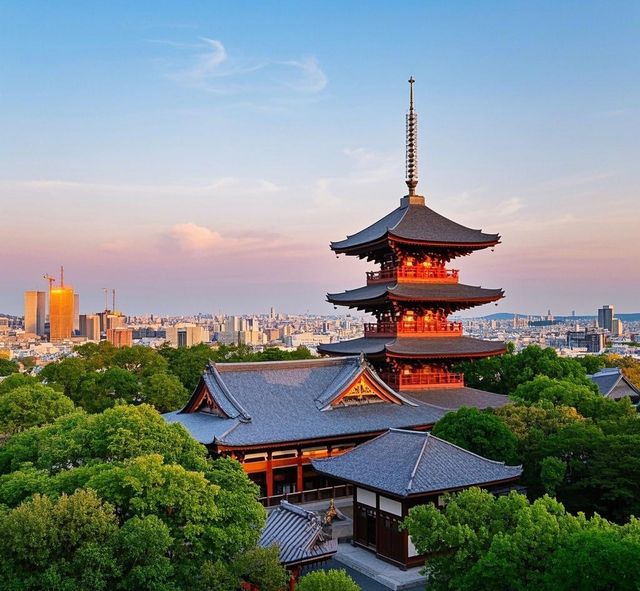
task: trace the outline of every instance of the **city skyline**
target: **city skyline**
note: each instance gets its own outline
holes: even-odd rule
[[[633,3],[589,3],[514,8],[490,2],[480,14],[471,4],[449,7],[407,3],[397,15],[376,8],[348,16],[333,2],[317,7],[256,7],[249,18],[239,19],[234,9],[156,7],[143,2],[116,14],[100,7],[88,11],[29,2],[4,6],[0,40],[4,61],[0,151],[0,244],[4,259],[0,312],[21,314],[24,290],[45,290],[42,274],[65,265],[86,313],[101,309],[104,285],[116,287],[127,313],[187,314],[222,310],[232,314],[274,307],[292,312],[332,313],[324,294],[357,286],[353,278],[371,268],[363,262],[335,259],[326,245],[387,214],[404,194],[404,117],[407,77],[416,77],[416,106],[420,114],[420,192],[437,211],[470,226],[503,235],[497,251],[456,262],[469,284],[505,288],[506,300],[477,310],[478,316],[495,312],[589,314],[610,300],[620,312],[637,312],[639,246],[632,235],[637,221],[640,80],[636,55],[640,45],[634,31],[640,11]],[[408,12],[424,29],[419,36],[406,34]],[[34,27],[34,18],[57,26]]]

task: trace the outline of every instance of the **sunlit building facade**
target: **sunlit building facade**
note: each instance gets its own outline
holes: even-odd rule
[[[42,337],[45,333],[46,299],[46,292],[34,290],[32,291],[25,291],[24,296],[24,329],[26,333],[32,333]]]
[[[53,342],[70,339],[73,333],[74,321],[74,292],[72,287],[68,286],[62,287],[52,287],[50,291],[49,308],[50,332],[50,341]]]

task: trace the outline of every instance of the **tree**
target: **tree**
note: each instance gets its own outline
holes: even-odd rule
[[[475,408],[467,408],[463,407],[457,411],[448,413],[436,423],[432,431],[434,435],[487,458],[508,462],[516,462],[518,440],[500,418],[487,411],[481,411]]]
[[[534,379],[518,386],[511,396],[513,400],[527,404],[531,404],[543,401],[547,401],[559,405],[574,407],[581,415],[598,420],[617,420],[626,417],[635,417],[636,412],[627,399],[617,402],[603,397],[590,387],[567,380],[550,379],[546,376],[539,376]]]
[[[317,571],[311,572],[301,577],[296,587],[297,591],[360,591],[360,587],[356,583],[344,570],[331,569],[327,571]]]
[[[568,537],[551,557],[549,567],[544,576],[546,588],[555,591],[574,591],[578,589],[593,591],[607,591],[613,589],[620,591],[636,591],[640,586],[640,540],[623,535],[619,531],[612,529],[597,530],[581,531]]]
[[[206,448],[192,439],[181,426],[167,423],[152,407],[118,405],[98,414],[75,413],[61,417],[51,424],[30,429],[12,436],[0,449],[0,505],[4,505],[6,514],[16,515],[34,503],[46,503],[49,514],[58,501],[89,490],[103,506],[109,508],[117,531],[107,539],[96,537],[96,543],[64,557],[65,563],[58,566],[57,554],[48,554],[43,562],[51,562],[50,568],[43,574],[29,562],[23,569],[23,573],[32,572],[36,582],[24,582],[26,574],[16,574],[16,568],[0,564],[0,589],[106,589],[170,591],[225,591],[238,588],[242,561],[252,557],[256,579],[269,573],[273,584],[280,580],[275,574],[284,572],[276,560],[269,562],[254,549],[266,518],[266,511],[258,501],[258,490],[234,459],[208,459]],[[89,574],[88,562],[95,562],[94,579],[76,582],[78,556],[82,557],[82,565]],[[29,544],[43,544],[46,549],[54,544],[30,532],[24,534]],[[2,587],[5,580],[15,580],[15,587]],[[43,526],[54,531],[57,525],[49,520]]]
[[[178,377],[186,389],[190,392],[194,390],[207,364],[212,357],[212,349],[208,346],[204,344],[189,347],[173,348],[169,346],[164,346],[158,349],[158,353],[167,360],[169,371]]]
[[[514,355],[512,347],[505,355],[459,364],[459,370],[465,374],[465,383],[471,387],[475,387],[502,394],[510,394],[520,385],[533,379],[538,376],[546,376],[553,379],[566,379],[592,388],[596,388],[586,376],[585,368],[576,360],[568,358],[560,358],[553,348],[543,348],[535,345],[531,345]]]
[[[566,473],[566,464],[561,460],[553,456],[548,456],[542,460],[540,474],[540,479],[546,493],[554,497],[558,488],[564,480]]]
[[[538,589],[550,591],[557,588],[593,589],[614,588],[594,586],[556,587],[550,573],[558,573],[558,565],[570,560],[571,551],[558,555],[559,548],[574,548],[576,543],[573,536],[580,533],[586,539],[603,531],[612,532],[620,539],[638,544],[638,527],[635,523],[624,527],[613,525],[597,515],[589,519],[582,515],[574,516],[567,512],[562,504],[547,496],[530,503],[524,495],[513,492],[506,496],[496,497],[477,488],[472,488],[447,497],[443,511],[431,504],[413,508],[404,522],[418,551],[428,555],[429,575],[429,588],[436,591],[456,589],[462,591]],[[611,580],[618,569],[605,565],[606,552],[602,552],[599,567],[605,569],[603,580]],[[640,578],[637,572],[630,576],[637,582]]]
[[[73,401],[61,393],[40,384],[32,384],[15,388],[5,393],[0,396],[0,433],[11,434],[33,427],[49,423],[61,416],[75,411]]]
[[[592,374],[596,373],[605,367],[606,367],[606,357],[599,355],[587,355],[576,360],[584,367],[587,374]]]
[[[257,586],[262,591],[280,591],[286,587],[289,580],[289,576],[285,568],[280,564],[279,557],[279,549],[276,545],[268,548],[256,547],[240,555],[235,562],[233,567],[240,579]]]
[[[74,350],[79,357],[85,361],[87,368],[93,371],[108,368],[112,366],[112,359],[114,355],[118,350],[113,344],[107,341],[102,341],[98,343],[89,342],[75,347]]]
[[[8,376],[15,373],[19,373],[19,368],[18,364],[14,361],[6,359],[0,358],[0,377],[4,376]]]
[[[0,396],[5,393],[18,387],[23,386],[27,386],[40,383],[37,379],[28,375],[21,373],[15,373],[10,375],[0,382]]]
[[[160,372],[166,371],[167,367],[167,360],[155,350],[149,347],[134,345],[136,346],[119,348],[112,356],[111,361],[114,366],[121,368],[136,375],[147,376]]]
[[[140,397],[141,401],[152,405],[160,412],[174,411],[183,407],[189,399],[190,394],[182,384],[176,375],[165,373],[157,373],[146,378],[142,386],[140,393]]]
[[[3,557],[0,567],[0,585],[3,589],[126,590],[169,591],[174,588],[169,581],[172,571],[167,555],[171,541],[167,528],[160,520],[153,516],[142,519],[132,519],[119,529],[113,507],[101,501],[93,491],[79,491],[70,496],[64,495],[54,501],[45,496],[38,495],[13,510],[0,515],[0,551]]]
[[[35,468],[45,470],[52,473],[98,461],[108,463],[115,462],[142,455],[161,454],[167,463],[177,463],[188,469],[207,470],[206,448],[194,440],[181,425],[168,423],[149,405],[134,406],[118,405],[99,414],[90,415],[80,412],[58,418],[55,423],[16,434],[0,448],[0,475],[19,469],[22,463],[31,462]]]
[[[57,363],[51,363],[43,368],[39,375],[40,380],[49,385],[53,385],[57,384],[62,387],[65,395],[73,400],[77,399],[77,393],[80,382],[83,376],[87,373],[87,369],[85,361],[79,358],[69,357]]]

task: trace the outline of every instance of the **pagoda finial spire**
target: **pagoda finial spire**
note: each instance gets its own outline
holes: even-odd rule
[[[414,110],[414,101],[413,86],[415,81],[412,76],[408,81],[410,85],[410,100],[409,111],[406,116],[406,183],[409,189],[409,196],[416,195],[416,188],[418,183],[417,150],[417,115]]]

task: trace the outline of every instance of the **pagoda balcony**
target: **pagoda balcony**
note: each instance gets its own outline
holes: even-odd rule
[[[398,391],[451,388],[459,388],[464,387],[464,375],[461,373],[453,373],[444,371],[438,372],[419,370],[409,373],[381,372],[380,376],[389,386]]]
[[[403,320],[405,321],[392,322],[386,321],[375,323],[369,323],[364,325],[364,335],[369,338],[382,337],[411,336],[411,337],[422,336],[441,337],[461,336],[463,332],[462,323],[458,322],[435,321],[437,322],[418,320],[411,321]]]
[[[447,269],[443,267],[426,267],[422,265],[408,266],[396,267],[374,271],[367,272],[367,285],[392,281],[400,282],[449,283],[457,283],[459,278],[459,271],[456,269]]]

